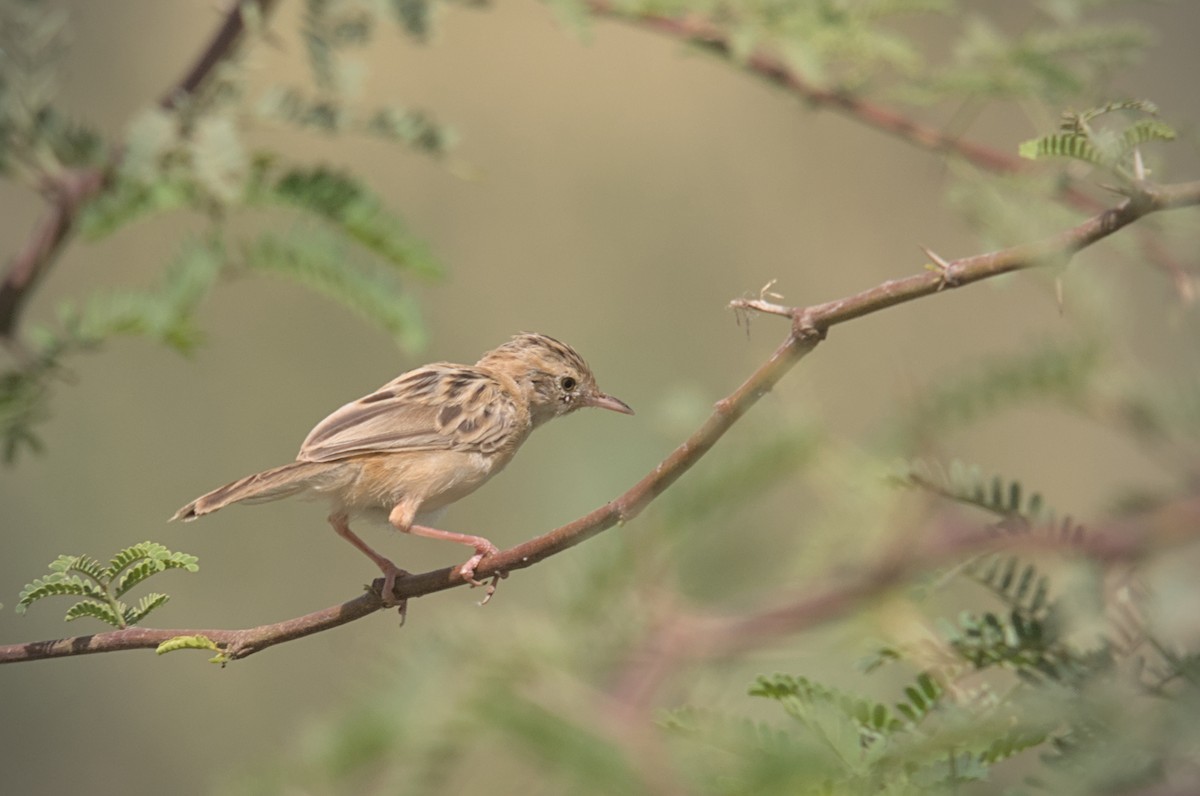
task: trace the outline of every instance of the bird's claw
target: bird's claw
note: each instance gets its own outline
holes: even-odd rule
[[[389,566],[380,566],[384,576],[382,585],[379,591],[379,597],[385,608],[398,607],[402,619],[401,624],[402,626],[407,610],[407,599],[396,600],[394,593],[396,578],[407,577],[410,573],[388,562]]]
[[[492,575],[489,581],[483,581],[475,578],[475,569],[484,558],[499,552],[498,548],[491,544],[490,548],[477,549],[476,555],[472,556],[469,560],[459,567],[458,572],[465,582],[469,583],[472,588],[483,586],[486,590],[483,600],[479,602],[480,606],[487,604],[495,592],[500,579],[507,577],[507,571],[498,571]]]

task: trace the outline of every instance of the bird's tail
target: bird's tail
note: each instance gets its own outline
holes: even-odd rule
[[[179,509],[171,519],[189,521],[232,504],[244,501],[271,501],[294,495],[307,490],[323,480],[321,476],[327,476],[330,465],[326,463],[297,461],[261,472],[227,484],[200,497]]]

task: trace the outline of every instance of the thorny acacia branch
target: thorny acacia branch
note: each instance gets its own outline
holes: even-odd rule
[[[82,208],[105,189],[112,174],[119,164],[121,155],[118,147],[103,166],[63,170],[43,175],[40,190],[47,198],[51,208],[36,226],[27,242],[11,259],[0,285],[0,342],[19,350],[18,327],[20,313],[39,281],[54,264],[74,230]],[[250,13],[261,19],[268,15],[279,0],[230,0],[230,7],[221,24],[185,75],[160,98],[159,105],[166,110],[178,109],[202,89],[216,67],[230,56],[245,34]]]
[[[1068,260],[1072,255],[1149,214],[1165,210],[1200,205],[1199,181],[1165,186],[1144,185],[1118,205],[1042,241],[951,261],[932,255],[937,267],[903,279],[890,281],[845,298],[808,307],[789,307],[758,299],[735,300],[731,305],[737,311],[758,311],[790,318],[789,334],[768,360],[730,395],[716,403],[713,413],[689,438],[624,494],[572,522],[486,559],[475,569],[478,579],[526,568],[617,525],[631,520],[697,462],[741,416],[778,383],[785,373],[824,339],[829,327],[937,292],[1012,272]],[[227,658],[236,659],[277,644],[353,621],[385,607],[378,594],[383,579],[377,579],[372,591],[338,606],[283,622],[241,630],[158,630],[135,628],[65,639],[0,647],[0,663],[140,648],[153,648],[175,636],[205,635],[221,647]],[[780,622],[770,614],[741,621],[760,624],[763,632],[785,628],[792,631],[825,620],[848,609],[868,595],[877,594],[913,570],[889,562],[857,583],[812,596],[812,604],[794,604]],[[398,578],[394,598],[405,600],[463,585],[463,580],[455,567]],[[982,547],[992,542],[985,538],[961,544],[965,553],[974,544]],[[1120,554],[1131,558],[1142,550],[1135,546]],[[730,638],[751,634],[747,633],[724,631]]]
[[[952,155],[984,171],[1002,175],[1018,174],[1029,171],[1034,164],[1030,161],[975,141],[946,133],[902,113],[842,89],[823,88],[799,73],[782,58],[759,49],[738,62],[745,70],[797,96],[811,107],[828,109],[927,151]],[[630,12],[611,0],[587,0],[586,5],[593,14],[626,23],[705,48],[727,58],[733,58],[734,47],[728,33],[711,20],[699,15],[675,16],[643,11]],[[1148,259],[1170,277],[1181,300],[1188,304],[1196,298],[1192,273],[1173,257],[1152,234],[1143,234],[1139,242]],[[1058,186],[1059,201],[1082,212],[1095,213],[1104,205],[1078,187],[1076,180],[1063,179]]]

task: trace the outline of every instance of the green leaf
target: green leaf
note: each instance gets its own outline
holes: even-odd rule
[[[114,596],[119,597],[123,595],[132,588],[151,576],[163,570],[163,566],[157,562],[151,561],[144,561],[130,567],[122,574],[113,590]]]
[[[194,316],[201,302],[216,281],[225,263],[225,254],[222,246],[214,240],[193,240],[185,244],[165,271],[161,285],[154,291],[97,292],[90,295],[81,309],[67,303],[60,310],[67,332],[81,345],[94,345],[116,335],[143,336],[160,342],[183,353],[191,351],[200,340],[200,334],[195,325]]]
[[[165,175],[160,179],[150,182],[118,177],[108,189],[83,209],[78,226],[82,236],[89,240],[98,240],[113,234],[127,225],[153,214],[195,206],[198,199],[198,194],[192,182]]]
[[[155,546],[165,552],[166,548],[151,542],[143,542],[125,548],[118,552],[110,559],[109,566],[110,576],[116,576],[128,567],[146,558],[153,558],[152,551]]]
[[[29,604],[45,597],[62,595],[86,598],[70,607],[66,616],[68,621],[81,617],[92,617],[117,627],[135,624],[169,599],[167,595],[154,593],[144,596],[134,608],[125,605],[116,598],[158,571],[180,568],[193,572],[199,570],[196,557],[185,553],[175,552],[158,543],[147,541],[124,548],[112,556],[107,568],[89,556],[60,556],[50,563],[51,574],[30,583],[22,591],[17,611],[22,614]]]
[[[56,572],[66,573],[74,571],[92,579],[98,580],[104,577],[105,571],[100,562],[86,555],[78,556],[61,556],[50,563],[49,569]]]
[[[78,576],[61,573],[55,573],[44,578],[36,579],[24,587],[19,596],[19,600],[15,610],[19,613],[24,613],[28,606],[41,599],[52,596],[80,596],[104,599],[104,592],[92,582]]]
[[[425,333],[416,301],[405,293],[394,274],[367,264],[353,261],[335,239],[322,234],[312,232],[284,237],[267,233],[242,248],[245,265],[251,270],[279,273],[337,301],[387,331],[396,342],[407,349],[419,348],[424,342]]]
[[[1152,141],[1173,141],[1177,136],[1176,131],[1168,125],[1156,119],[1144,119],[1136,122],[1124,130],[1121,135],[1120,155],[1124,155],[1142,144]]]
[[[381,202],[362,182],[347,174],[336,172],[322,166],[305,169],[297,168],[288,171],[272,182],[260,183],[253,196],[257,201],[281,204],[307,211],[333,224],[357,242],[387,261],[425,277],[441,276],[441,269],[424,244],[411,235],[399,218],[388,213]]]
[[[72,621],[81,617],[90,617],[106,623],[118,629],[126,626],[121,617],[114,613],[111,607],[106,603],[96,600],[89,599],[74,604],[68,610],[65,617],[65,621]]]
[[[168,595],[160,593],[151,593],[141,598],[135,607],[126,607],[123,612],[126,625],[135,625],[141,622],[150,612],[164,604],[170,599]]]
[[[208,637],[203,635],[188,635],[184,636],[176,636],[160,643],[156,649],[156,654],[161,655],[181,649],[200,649],[223,653],[220,647]]]
[[[431,34],[433,26],[433,18],[436,3],[431,0],[391,0],[390,6],[395,17],[402,27],[410,36],[419,41],[426,42]]]
[[[1023,158],[1035,160],[1047,157],[1065,157],[1086,162],[1095,165],[1101,165],[1105,162],[1087,135],[1072,133],[1063,133],[1044,136],[1023,142],[1019,145],[1018,154]]]

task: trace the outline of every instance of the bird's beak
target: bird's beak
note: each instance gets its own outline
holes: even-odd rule
[[[587,397],[584,403],[587,406],[606,409],[630,415],[634,415],[634,410],[624,402],[617,398],[603,393],[596,393]]]

